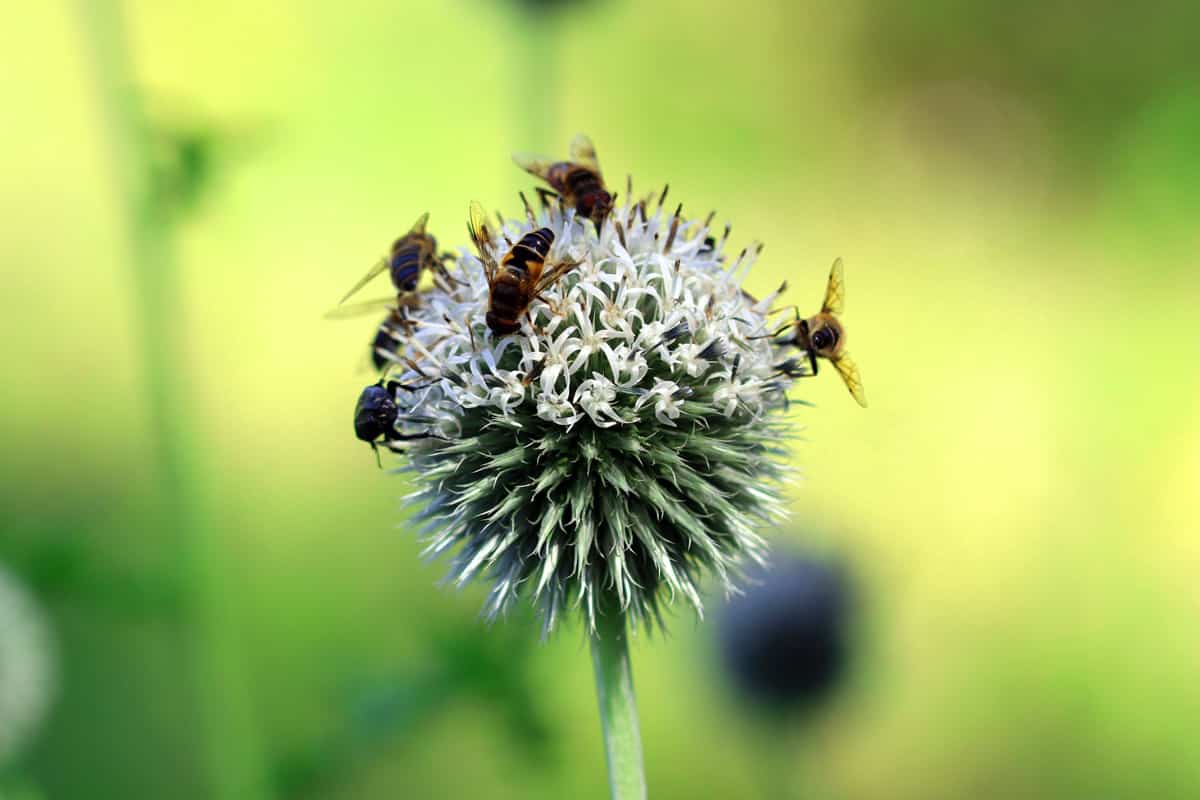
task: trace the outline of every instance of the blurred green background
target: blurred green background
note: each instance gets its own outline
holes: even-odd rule
[[[1200,12],[1194,3],[1092,4],[938,0],[829,3],[594,0],[550,15],[540,3],[230,2],[54,2],[7,6],[0,29],[0,231],[3,391],[0,558],[34,588],[54,620],[61,664],[58,702],[19,770],[47,798],[605,798],[607,791],[588,657],[580,630],[570,625],[543,646],[525,614],[488,629],[476,619],[483,591],[438,589],[442,564],[424,564],[397,508],[405,481],[380,472],[348,423],[376,320],[329,323],[319,317],[423,209],[441,240],[459,246],[468,199],[512,210],[528,180],[508,160],[512,149],[561,154],[575,130],[590,132],[613,184],[662,185],[698,215],[713,207],[734,224],[733,245],[766,240],[751,291],[789,280],[793,300],[817,302],[834,255],[848,265],[847,323],[872,407],[861,411],[831,375],[801,385],[806,439],[793,447],[805,478],[790,494],[795,524],[772,538],[848,559],[863,589],[856,673],[837,702],[793,736],[769,735],[720,684],[708,627],[678,613],[670,636],[636,641],[634,663],[652,798],[773,797],[763,774],[784,771],[808,798],[1191,798],[1200,795],[1200,596],[1194,578],[1200,566],[1200,336]],[[160,213],[133,223],[121,172],[142,163],[121,148],[122,58],[150,115]]]

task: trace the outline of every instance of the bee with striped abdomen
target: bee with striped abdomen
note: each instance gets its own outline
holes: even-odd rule
[[[438,255],[435,236],[425,231],[429,216],[427,211],[420,216],[409,231],[393,243],[389,255],[379,260],[351,289],[338,303],[342,304],[372,280],[385,271],[389,271],[392,282],[398,294],[404,295],[416,292],[421,273],[426,270],[436,272],[449,283],[455,282],[446,270],[443,262],[454,257],[449,253]]]
[[[523,169],[546,182],[561,198],[564,205],[575,209],[577,215],[592,219],[599,231],[613,206],[613,197],[606,188],[600,170],[594,146],[589,137],[581,133],[572,138],[569,149],[570,161],[556,161],[538,156],[518,153],[513,155],[514,162]],[[543,196],[549,193],[539,189]]]
[[[546,270],[546,261],[556,236],[550,228],[544,227],[527,232],[514,244],[497,264],[492,249],[493,240],[486,214],[479,203],[472,201],[468,226],[469,232],[483,264],[489,288],[489,301],[485,320],[489,329],[499,337],[513,333],[520,329],[520,320],[535,299],[543,299],[541,293],[580,262],[564,261]]]

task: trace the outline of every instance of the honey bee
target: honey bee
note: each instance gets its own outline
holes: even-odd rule
[[[783,343],[793,345],[806,352],[811,368],[811,374],[816,375],[818,371],[818,357],[831,362],[840,375],[854,399],[863,407],[867,406],[863,385],[856,365],[845,350],[846,336],[844,327],[837,317],[843,312],[845,287],[842,259],[838,258],[834,261],[829,277],[824,301],[819,313],[806,319],[798,317],[790,326],[793,331],[792,337]]]
[[[449,252],[438,256],[436,238],[425,231],[430,213],[426,212],[420,216],[409,231],[393,243],[389,255],[379,260],[346,294],[338,304],[342,304],[372,280],[385,271],[389,271],[392,282],[399,295],[411,294],[416,291],[422,271],[426,270],[435,271],[451,284],[455,282],[446,269],[443,262],[454,257]]]
[[[545,227],[531,231],[514,244],[497,265],[492,249],[492,237],[486,214],[479,203],[471,202],[468,230],[483,263],[489,287],[489,302],[485,320],[489,329],[499,337],[519,331],[520,319],[535,299],[545,300],[541,293],[580,262],[565,261],[546,270],[546,260],[555,238],[554,231]]]
[[[572,138],[569,149],[570,161],[558,161],[527,154],[514,154],[513,159],[518,166],[546,182],[559,195],[566,206],[573,207],[578,215],[592,219],[598,231],[613,207],[613,197],[605,187],[593,144],[589,137],[581,133]],[[549,193],[539,189],[543,195]]]

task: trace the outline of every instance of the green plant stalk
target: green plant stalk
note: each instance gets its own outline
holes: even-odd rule
[[[591,636],[591,648],[612,800],[643,800],[647,795],[640,733],[628,646],[628,634],[624,613],[610,612],[597,617],[597,629]]]
[[[135,82],[120,4],[77,0],[76,7],[112,160],[125,223],[135,298],[136,338],[142,350],[146,402],[158,476],[159,521],[162,530],[173,529],[179,540],[181,569],[193,633],[192,651],[198,708],[204,728],[205,771],[210,785],[206,795],[221,800],[254,800],[264,796],[265,782],[245,680],[234,635],[233,612],[219,574],[220,548],[204,520],[198,480],[202,472],[195,463],[195,440],[185,420],[190,419],[184,354],[179,335],[183,326],[171,212],[156,201],[151,158],[151,131]]]
[[[519,10],[516,15],[518,24],[515,31],[519,44],[511,48],[516,62],[514,67],[518,88],[517,101],[510,110],[516,117],[514,128],[519,138],[514,144],[515,151],[542,153],[551,156],[565,155],[565,142],[559,141],[558,121],[561,116],[561,93],[557,76],[562,65],[558,63],[561,51],[557,41],[561,31],[557,13],[551,8],[550,13]]]

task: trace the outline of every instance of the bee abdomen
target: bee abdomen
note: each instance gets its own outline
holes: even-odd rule
[[[523,294],[518,281],[507,276],[503,276],[496,281],[491,294],[491,307],[499,313],[508,315],[510,311],[513,316],[519,313],[522,307]]]
[[[553,231],[548,228],[543,228],[526,234],[514,245],[504,260],[504,266],[528,274],[530,263],[543,263],[549,252],[555,237]]]
[[[405,291],[411,291],[416,288],[421,269],[421,250],[418,244],[411,243],[394,249],[390,265],[390,270],[393,283],[398,290]]]

